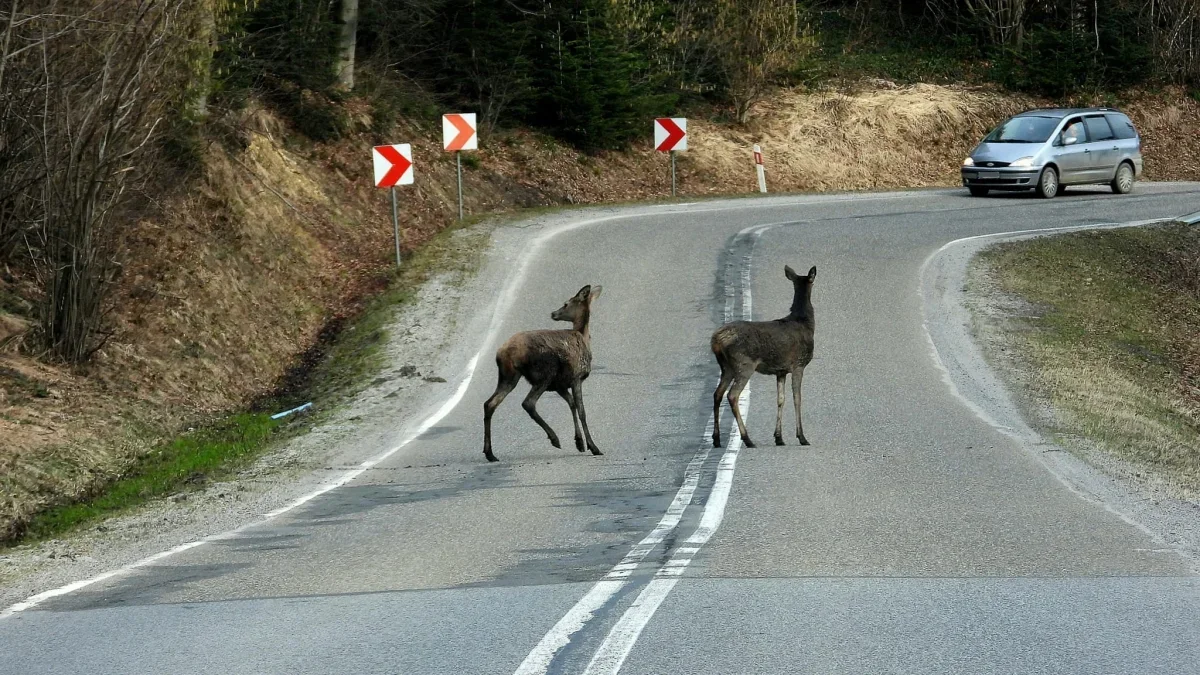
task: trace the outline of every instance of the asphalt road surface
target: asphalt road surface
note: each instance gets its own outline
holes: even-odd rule
[[[922,289],[922,266],[947,242],[983,234],[1172,217],[1200,209],[1200,184],[1143,184],[1129,197],[1084,188],[1047,202],[1024,196],[972,199],[959,190],[748,200],[637,208],[561,217],[555,227],[501,235],[530,240],[496,298],[500,311],[492,333],[485,315],[465,323],[463,343],[483,354],[458,403],[406,423],[424,433],[344,484],[262,523],[37,603],[0,621],[0,673],[752,673],[1200,673],[1200,588],[1193,561],[1059,476],[1032,450],[965,399],[971,386],[950,386],[964,373],[941,366],[926,326],[949,318]],[[721,419],[728,448],[710,448],[711,398],[717,372],[707,339],[722,320],[783,317],[792,299],[784,264],[802,273],[815,264],[816,355],[804,381],[804,423],[810,447],[772,445],[776,398],[772,378],[756,375],[748,390],[747,421],[758,448],[741,448],[727,408]],[[491,353],[511,332],[550,325],[549,315],[586,282],[605,286],[592,316],[595,370],[585,386],[587,414],[602,458],[575,452],[567,406],[551,393],[539,406],[566,446],[557,451],[521,409],[525,383],[506,400],[493,421],[497,465],[482,458],[482,404],[496,384]],[[783,428],[794,425],[789,401]]]

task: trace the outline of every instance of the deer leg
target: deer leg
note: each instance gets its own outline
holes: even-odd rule
[[[515,387],[521,377],[516,373],[507,374],[501,371],[498,384],[494,394],[484,403],[484,454],[489,462],[498,461],[492,451],[491,434],[491,420],[494,412],[504,399]]]
[[[727,398],[731,408],[740,433],[741,439],[745,447],[752,448],[756,447],[749,436],[740,411],[738,399],[742,391],[748,383],[752,369],[750,372],[745,374],[740,373],[736,374],[732,385],[728,392]]]
[[[784,392],[785,388],[786,374],[777,375],[777,417],[774,436],[776,445],[781,446],[785,445],[782,433],[782,418],[785,399]]]
[[[587,446],[593,455],[603,455],[592,439],[588,425],[582,391],[582,380],[576,379],[573,384],[572,389],[576,405],[582,424]]]
[[[801,446],[805,446],[810,445],[806,439],[803,430],[801,415],[801,389],[804,369],[801,367],[793,371],[792,376],[792,385],[794,402],[796,417],[796,428],[797,436]]]
[[[577,407],[573,396],[569,389],[565,388],[555,390],[567,403],[571,411],[575,434],[574,438],[576,447],[579,452],[585,452],[585,448],[584,439],[581,431]]]
[[[714,404],[712,441],[713,439],[713,447],[721,447],[720,412],[722,400],[726,393],[733,379],[733,370],[721,363],[721,373],[720,380],[713,397]]]
[[[545,384],[533,385],[533,387],[521,405],[529,415],[546,433],[551,444],[556,448],[561,449],[561,445],[557,436],[550,426],[546,423],[536,410],[536,403],[540,397],[548,388]]]

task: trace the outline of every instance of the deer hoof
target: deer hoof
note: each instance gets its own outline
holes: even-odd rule
[[[809,446],[810,444],[806,439],[804,436],[799,436],[798,438],[801,446]]]
[[[742,441],[744,446],[748,448],[754,448],[757,446],[748,438],[743,438]]]
[[[575,437],[575,445],[578,451],[582,453],[586,450],[585,441],[580,437]]]
[[[557,437],[552,436],[548,438],[550,442],[556,449],[561,449],[561,443]]]
[[[786,445],[786,444],[782,436],[776,436],[775,439],[775,444],[778,446],[782,446]]]
[[[498,460],[495,456],[491,451],[485,451],[484,455],[488,462],[498,462]]]
[[[598,447],[594,446],[590,448],[591,452],[594,456],[598,456],[603,455],[603,454]]]
[[[716,448],[720,448],[721,446],[721,442],[720,437],[714,437],[713,440],[713,447]]]

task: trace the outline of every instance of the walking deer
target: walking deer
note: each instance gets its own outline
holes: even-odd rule
[[[796,417],[796,435],[801,445],[810,445],[804,435],[801,418],[801,388],[804,370],[813,358],[815,321],[811,299],[812,286],[816,276],[815,265],[806,276],[798,276],[789,266],[785,266],[785,276],[793,283],[794,297],[790,311],[786,317],[772,321],[738,321],[725,324],[714,332],[711,339],[711,347],[721,369],[720,381],[714,393],[713,447],[721,447],[720,424],[721,399],[726,394],[745,447],[755,447],[749,436],[739,409],[738,398],[754,372],[777,376],[777,417],[775,429],[775,443],[783,446],[782,425],[785,379],[792,374],[792,388]]]
[[[589,326],[591,305],[601,295],[602,287],[587,285],[551,315],[552,320],[571,322],[571,329],[526,331],[513,335],[497,350],[496,357],[499,379],[495,393],[484,403],[484,454],[489,462],[498,461],[493,453],[491,438],[491,420],[495,410],[524,376],[532,388],[522,404],[527,413],[545,431],[553,447],[562,448],[557,435],[536,411],[536,402],[548,389],[558,393],[570,406],[575,429],[575,446],[582,453],[586,447],[595,455],[603,454],[593,441],[588,428],[581,384],[589,377],[591,367],[590,330]]]

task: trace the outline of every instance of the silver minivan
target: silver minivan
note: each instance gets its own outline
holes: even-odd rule
[[[962,182],[973,196],[985,196],[990,191],[1034,190],[1042,198],[1053,198],[1065,185],[1108,184],[1115,193],[1124,194],[1132,190],[1135,179],[1141,176],[1143,165],[1140,137],[1129,117],[1111,107],[1082,109],[1043,109],[1026,111],[1008,119],[989,133],[964,161],[961,170]]]

